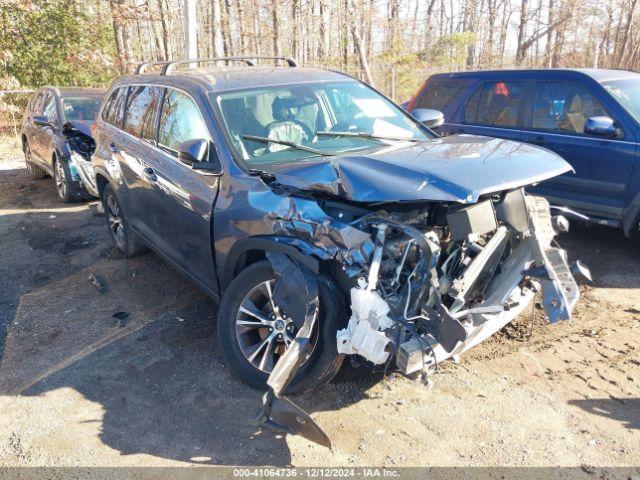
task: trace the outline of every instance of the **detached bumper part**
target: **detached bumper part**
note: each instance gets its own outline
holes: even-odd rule
[[[274,300],[278,308],[282,308],[291,315],[295,325],[299,327],[296,337],[275,365],[267,381],[269,389],[262,397],[263,404],[255,420],[258,426],[278,434],[297,434],[331,449],[331,443],[327,435],[309,415],[288,399],[282,396],[286,388],[294,378],[301,365],[311,353],[311,335],[317,319],[319,296],[316,276],[308,268],[292,261],[283,253],[267,252],[267,258],[272,266],[275,276]]]
[[[86,159],[79,153],[73,150],[68,157],[68,164],[73,181],[79,183],[86,191],[88,193],[93,196],[98,196],[98,191],[91,161]]]

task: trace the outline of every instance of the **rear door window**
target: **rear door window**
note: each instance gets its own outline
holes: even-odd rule
[[[188,140],[197,139],[211,140],[204,120],[198,107],[190,96],[178,90],[168,89],[163,103],[159,126],[158,145],[162,148],[175,155],[179,148],[180,144]]]
[[[42,113],[44,97],[45,97],[45,93],[41,92],[36,95],[36,96],[32,101],[31,109],[31,113],[34,115],[41,115]]]
[[[113,91],[105,103],[105,105],[102,111],[102,119],[108,123],[121,128],[123,123],[124,108],[128,87],[122,87]]]
[[[133,86],[129,95],[125,111],[124,130],[132,135],[142,139],[155,141],[156,125],[155,119],[162,98],[163,88],[152,86]]]
[[[584,87],[578,84],[559,82],[539,82],[536,86],[534,99],[532,127],[536,129],[566,133],[583,134],[585,124],[588,118],[595,116],[608,116],[607,112],[597,99]]]
[[[43,108],[42,115],[46,117],[48,121],[52,123],[56,123],[57,119],[56,106],[55,97],[51,94],[47,94],[45,99]]]
[[[427,83],[424,91],[415,104],[415,108],[427,108],[442,111],[458,96],[465,90],[469,83],[467,80],[437,80]]]
[[[496,82],[486,82],[481,85],[472,96],[465,105],[464,118],[465,123],[489,126],[506,127],[518,127],[518,116],[522,99],[525,83],[518,81],[498,81]]]

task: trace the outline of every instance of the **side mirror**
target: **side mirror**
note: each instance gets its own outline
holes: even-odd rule
[[[197,162],[203,162],[206,158],[208,143],[205,139],[191,139],[180,144],[178,150],[178,156],[179,160],[186,164],[191,166]]]
[[[583,128],[584,133],[598,136],[606,138],[615,138],[618,134],[618,130],[616,127],[614,120],[609,117],[603,116],[595,116],[587,119]]]
[[[205,171],[216,172],[216,173],[221,171],[221,167],[217,157],[213,158],[215,155],[215,149],[212,149],[212,155],[207,159],[207,154],[209,150],[209,141],[202,139],[193,139],[184,142],[179,145],[178,152],[178,159],[182,162],[192,167],[192,169]]]
[[[33,117],[33,121],[35,125],[43,127],[54,127],[53,123],[49,121],[49,119],[45,116],[39,115]]]
[[[417,108],[419,109],[414,109],[411,113],[418,121],[422,123],[427,127],[431,129],[436,128],[444,124],[444,117],[443,113],[437,110],[431,109],[421,108]]]

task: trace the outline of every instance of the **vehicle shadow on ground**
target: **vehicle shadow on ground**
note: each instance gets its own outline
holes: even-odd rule
[[[622,399],[605,398],[601,399],[582,399],[572,400],[567,403],[579,407],[589,413],[620,421],[627,429],[640,429],[640,398],[628,398]]]
[[[179,461],[218,465],[267,465],[286,466],[291,464],[291,454],[285,439],[266,432],[259,434],[252,421],[261,403],[261,392],[251,389],[230,375],[216,346],[215,322],[210,316],[215,307],[208,300],[204,299],[173,314],[158,319],[138,330],[84,357],[23,391],[21,395],[38,396],[50,391],[69,387],[79,392],[89,401],[98,403],[104,412],[101,422],[100,441],[124,455],[145,454]],[[356,379],[350,368],[334,385],[312,395],[301,395],[292,399],[311,412],[337,409],[362,399],[366,390],[381,377],[362,372],[364,379]]]
[[[590,268],[593,275],[593,285],[606,288],[640,288],[640,276],[636,274],[640,266],[640,238],[626,238],[621,230],[602,226],[587,226],[572,221],[570,232],[556,237],[562,248],[567,250],[570,261],[580,260]]]

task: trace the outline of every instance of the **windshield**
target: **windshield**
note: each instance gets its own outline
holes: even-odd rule
[[[625,80],[620,80],[610,81],[603,83],[604,88],[614,97],[637,122],[640,122],[640,80],[630,79]]]
[[[348,152],[378,149],[383,147],[407,145],[411,142],[427,140],[427,135],[394,104],[365,85],[356,81],[267,87],[223,94],[213,95],[213,101],[220,113],[237,154],[251,167],[258,168],[266,164],[291,162],[320,155],[336,155]]]
[[[102,99],[99,97],[68,97],[62,99],[62,102],[64,121],[94,121],[97,115]]]

